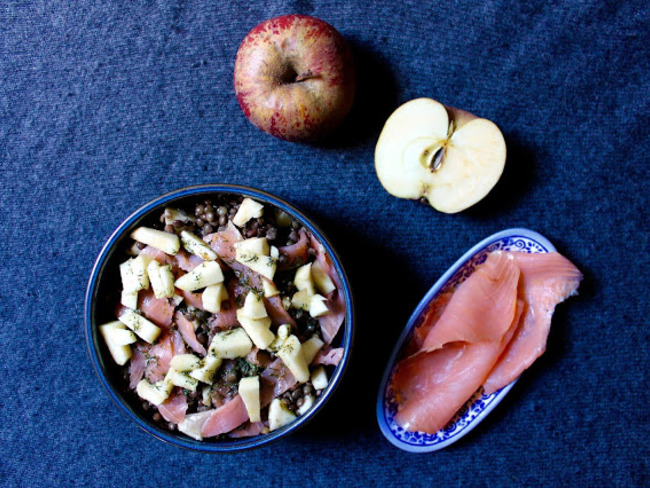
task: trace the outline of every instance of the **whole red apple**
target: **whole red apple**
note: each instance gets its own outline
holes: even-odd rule
[[[235,61],[234,82],[237,99],[246,117],[258,128],[280,139],[291,141],[307,141],[321,138],[337,126],[351,109],[355,93],[355,73],[351,50],[342,35],[329,24],[317,18],[301,15],[286,15],[265,21],[251,30],[240,45]]]

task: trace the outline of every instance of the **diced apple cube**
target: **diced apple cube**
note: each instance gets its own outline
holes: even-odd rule
[[[103,325],[99,327],[100,332],[106,344],[113,359],[118,365],[123,366],[131,358],[132,354],[131,348],[129,347],[128,343],[121,343],[123,344],[116,343],[115,332],[120,330],[120,326],[125,327],[119,322],[115,321]],[[125,331],[122,329],[126,333],[131,331]]]
[[[243,240],[234,244],[235,249],[238,249],[252,253],[265,255],[269,255],[269,245],[266,237],[255,237]]]
[[[195,391],[198,385],[198,381],[194,378],[189,376],[186,372],[181,372],[174,369],[170,368],[165,377],[165,381],[171,383],[172,385],[187,389],[191,391]]]
[[[169,255],[176,255],[180,249],[180,241],[177,235],[159,230],[145,227],[140,227],[132,232],[131,236],[134,240],[153,247]]]
[[[120,303],[126,307],[130,309],[137,309],[138,305],[138,291],[130,292],[123,290],[121,293]]]
[[[199,368],[194,370],[189,373],[191,377],[197,379],[197,380],[210,385],[214,383],[215,375],[221,364],[223,359],[209,355],[203,359],[203,365]]]
[[[171,265],[167,264],[168,265],[162,265],[159,270],[160,279],[162,284],[162,289],[164,292],[164,297],[168,298],[172,298],[175,294],[174,287],[175,283],[175,278],[172,269]]]
[[[303,397],[303,403],[301,407],[297,410],[298,415],[303,415],[312,407],[315,400],[314,396],[310,394],[308,394]]]
[[[168,207],[164,209],[164,214],[165,225],[172,225],[176,221],[180,221],[184,223],[189,223],[192,221],[188,215],[184,210]]]
[[[269,427],[270,431],[276,430],[290,423],[297,418],[295,414],[288,409],[277,397],[270,404],[268,413]]]
[[[277,259],[279,258],[279,249],[276,247],[271,245],[269,255],[274,258]]]
[[[194,234],[188,231],[183,230],[180,235],[181,241],[185,250],[207,261],[212,261],[217,259],[217,255],[207,244]]]
[[[239,384],[238,391],[243,401],[249,416],[250,422],[257,422],[261,421],[260,410],[260,384],[258,375],[241,379]]]
[[[173,388],[172,384],[163,380],[153,384],[143,378],[138,384],[136,390],[137,394],[143,399],[157,406],[163,403],[169,396]]]
[[[134,258],[131,258],[120,265],[120,272],[123,290],[130,292],[136,292],[140,290],[149,288],[149,280],[146,268],[148,261],[144,256],[140,255]]]
[[[119,346],[112,343],[107,343],[107,346],[111,355],[116,364],[120,366],[124,366],[132,357],[132,353],[131,349],[129,345],[125,345]]]
[[[315,318],[323,315],[329,313],[329,310],[326,304],[325,305],[326,298],[318,294],[314,294],[311,298],[309,309],[310,315]]]
[[[282,339],[283,341],[287,339],[291,334],[292,328],[291,330],[291,325],[287,324],[283,324],[278,327],[277,334],[278,338]]]
[[[250,219],[262,217],[263,213],[263,205],[249,198],[244,198],[237,212],[233,218],[231,222],[239,227],[243,227]]]
[[[127,311],[117,318],[121,322],[134,332],[137,335],[144,340],[150,343],[154,343],[161,331],[161,329],[144,317],[133,311]]]
[[[191,371],[197,369],[201,366],[201,360],[196,356],[192,354],[178,354],[173,356],[170,362],[170,367],[180,372],[184,372]]]
[[[291,304],[294,308],[307,311],[310,309],[311,303],[311,299],[312,295],[308,290],[304,289],[295,293],[291,299]]]
[[[275,209],[275,211],[274,212],[277,226],[282,227],[288,227],[292,225],[293,220],[291,216],[287,213],[279,209]]]
[[[199,441],[203,440],[201,433],[203,427],[206,422],[213,414],[214,410],[211,409],[200,412],[186,415],[184,420],[178,424],[178,430],[189,436]]]
[[[215,261],[205,261],[198,265],[191,271],[177,279],[175,283],[176,287],[182,290],[191,292],[205,287],[223,282],[224,277],[220,265]]]
[[[267,348],[272,351],[276,351],[283,345],[284,341],[288,338],[291,333],[291,326],[288,324],[283,324],[278,327],[276,336],[274,340]]]
[[[221,310],[221,304],[223,301],[228,299],[228,294],[226,288],[222,282],[214,285],[210,285],[206,287],[202,294],[202,303],[205,310],[211,313],[219,313]]]
[[[302,343],[303,353],[305,360],[307,364],[311,364],[318,351],[323,347],[324,343],[321,339],[316,336],[312,336],[311,338],[306,341]]]
[[[147,267],[147,274],[149,277],[149,282],[156,298],[162,298],[163,287],[162,286],[162,281],[160,278],[160,263],[154,259],[152,259]]]
[[[267,298],[272,298],[270,297],[276,296],[280,294],[280,292],[275,284],[271,281],[265,278],[262,279],[262,280],[264,296]]]
[[[129,345],[136,342],[137,338],[131,330],[127,329],[125,325],[118,321],[114,321],[100,326],[100,331],[106,342],[110,342],[118,346]]]
[[[209,385],[207,385],[203,387],[202,392],[202,400],[203,404],[205,407],[209,407],[212,405],[211,388]]]
[[[308,367],[303,353],[301,344],[298,338],[294,335],[290,335],[276,353],[291,372],[299,383],[304,383],[309,381],[310,376]]]
[[[260,319],[252,319],[243,313],[243,309],[239,309],[236,313],[238,320],[254,344],[260,349],[267,349],[269,345],[274,341],[275,337],[272,331],[270,331],[271,320],[267,317]]]
[[[179,305],[184,299],[182,296],[175,293],[173,294],[171,301],[172,303],[175,307]]]
[[[268,279],[273,280],[277,265],[277,259],[257,253],[253,253],[239,248],[235,250],[235,260]]]
[[[245,356],[251,351],[253,344],[246,331],[242,328],[236,328],[217,333],[213,338],[209,347],[209,354],[216,358],[231,359]]]
[[[313,279],[316,287],[319,291],[325,295],[327,295],[336,289],[336,287],[328,274],[319,261],[315,261],[312,266],[311,270]]]
[[[296,271],[294,279],[294,284],[299,291],[307,290],[307,292],[311,295],[315,294],[314,284],[311,272],[312,264],[310,263],[300,267]]]
[[[260,319],[264,318],[268,316],[263,300],[257,294],[252,291],[250,291],[246,297],[243,308],[241,309],[241,313],[246,316],[253,319]]]
[[[167,265],[163,266],[155,260],[151,260],[147,268],[147,272],[149,276],[150,283],[156,298],[168,298],[173,296],[174,292],[173,274],[171,270],[171,266]],[[171,274],[171,283],[169,278]]]
[[[133,344],[137,341],[137,337],[135,335],[131,330],[125,329],[119,329],[115,328],[109,333],[110,339],[115,345],[121,346]]]
[[[322,390],[327,386],[328,382],[327,374],[323,365],[317,367],[313,370],[311,374],[311,378],[312,384],[315,390]]]

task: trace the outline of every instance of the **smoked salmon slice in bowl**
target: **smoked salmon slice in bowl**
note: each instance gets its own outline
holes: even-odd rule
[[[481,241],[463,255],[433,286],[415,309],[398,340],[384,373],[379,391],[376,412],[381,432],[393,445],[408,452],[419,453],[439,450],[459,440],[474,428],[497,406],[513,387],[521,373],[544,352],[552,315],[556,305],[575,293],[582,276],[578,269],[567,259],[560,255],[550,241],[538,233],[527,229],[515,228],[499,232]]]
[[[86,291],[84,328],[90,358],[101,384],[122,413],[148,434],[177,446],[204,452],[235,452],[259,447],[289,435],[314,418],[334,393],[349,362],[353,337],[354,311],[350,285],[338,255],[323,231],[304,213],[278,197],[250,187],[221,184],[209,184],[180,189],[149,202],[129,216],[108,239],[94,264]]]

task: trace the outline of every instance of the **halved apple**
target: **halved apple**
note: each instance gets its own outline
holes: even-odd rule
[[[375,168],[380,182],[389,193],[399,198],[418,199],[424,198],[436,209],[445,213],[456,213],[468,208],[484,198],[495,185],[503,172],[506,156],[506,146],[502,133],[494,123],[458,109],[447,107],[436,101],[428,98],[419,98],[403,104],[389,117],[380,135],[375,151]]]

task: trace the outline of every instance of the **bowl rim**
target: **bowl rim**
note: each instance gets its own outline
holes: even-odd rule
[[[354,335],[354,303],[350,284],[338,254],[321,229],[304,213],[295,206],[276,196],[262,190],[246,186],[230,184],[202,184],[178,189],[164,194],[148,202],[129,215],[112,233],[103,246],[92,268],[86,291],[84,303],[84,331],[88,352],[95,372],[105,390],[121,412],[134,422],[141,429],[158,439],[186,449],[202,452],[233,452],[247,450],[268,444],[294,432],[312,419],[332,395],[338,386],[349,363]],[[334,267],[339,275],[344,293],[345,319],[340,347],[344,349],[343,356],[331,377],[327,387],[316,400],[308,412],[289,424],[271,433],[228,441],[206,442],[156,428],[146,421],[118,396],[103,369],[99,360],[100,354],[95,345],[99,336],[93,323],[93,301],[94,295],[99,286],[101,274],[114,246],[126,235],[126,231],[137,221],[151,211],[163,205],[184,197],[198,196],[211,193],[231,193],[258,199],[275,206],[297,218],[317,238],[331,258]]]
[[[486,408],[465,427],[461,431],[444,441],[430,445],[423,445],[411,444],[397,438],[388,424],[385,407],[388,383],[397,359],[412,328],[432,300],[466,263],[493,244],[508,238],[512,239],[521,238],[533,241],[541,247],[544,252],[556,252],[556,248],[549,239],[537,232],[523,227],[514,227],[497,232],[483,239],[474,245],[452,264],[432,286],[420,301],[406,323],[394,346],[383,373],[377,397],[375,413],[380,430],[386,439],[397,448],[413,453],[422,453],[440,450],[456,442],[473,430],[478,424],[488,416],[511,390],[518,378],[491,395],[492,399]]]

